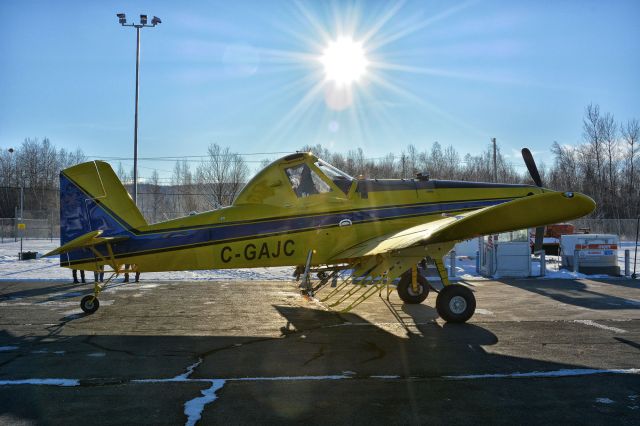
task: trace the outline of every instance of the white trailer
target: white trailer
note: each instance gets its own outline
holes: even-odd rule
[[[619,242],[619,236],[612,234],[572,234],[570,235],[562,235],[560,239],[561,263],[561,267],[569,269],[573,269],[576,255],[578,256],[578,272],[589,274],[597,274],[620,275],[620,269],[618,265],[617,253]]]

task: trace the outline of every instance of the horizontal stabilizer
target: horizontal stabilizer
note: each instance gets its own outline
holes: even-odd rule
[[[126,236],[112,237],[101,237],[103,230],[97,230],[85,234],[43,255],[42,257],[52,256],[78,249],[87,248],[106,243],[112,243],[125,240],[130,238]]]

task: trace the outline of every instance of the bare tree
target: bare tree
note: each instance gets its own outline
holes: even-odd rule
[[[210,205],[217,208],[231,204],[246,182],[249,171],[245,162],[239,154],[232,153],[228,147],[222,148],[216,144],[211,144],[208,148],[208,156],[206,160],[198,166],[197,173],[198,186],[205,195]]]
[[[625,124],[620,126],[621,135],[627,146],[626,160],[627,178],[628,183],[627,192],[632,198],[638,201],[634,204],[630,204],[629,215],[632,217],[637,216],[640,211],[640,207],[637,206],[640,202],[640,192],[635,185],[635,175],[637,171],[634,167],[636,160],[636,156],[638,149],[638,139],[640,136],[640,125],[637,119],[630,119]]]
[[[602,150],[601,127],[600,110],[599,105],[589,104],[585,110],[585,116],[583,120],[583,136],[585,141],[590,147],[596,163],[596,174],[600,183],[601,179],[602,165]]]
[[[154,169],[151,176],[149,180],[149,190],[151,209],[151,214],[149,218],[151,223],[155,223],[159,221],[161,217],[161,213],[163,209],[164,205],[164,196],[160,185],[160,181],[158,172]]]

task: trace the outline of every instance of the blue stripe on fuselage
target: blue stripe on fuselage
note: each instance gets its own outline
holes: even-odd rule
[[[213,224],[208,227],[200,227],[196,229],[157,231],[153,233],[137,233],[135,229],[128,233],[123,227],[123,220],[108,213],[102,206],[82,192],[82,197],[86,207],[85,226],[79,227],[84,231],[103,229],[103,236],[117,236],[126,235],[130,239],[113,244],[114,254],[118,256],[153,250],[168,250],[184,246],[214,244],[229,240],[253,238],[285,233],[335,226],[343,219],[349,219],[354,224],[416,216],[480,208],[503,203],[510,199],[492,200],[481,200],[422,204],[406,206],[376,208],[347,212],[342,212],[306,217],[293,217],[250,223]],[[70,251],[69,256],[70,262],[94,257],[88,249]],[[65,190],[72,192],[74,201],[80,201],[77,193],[82,191],[75,185],[64,185]],[[63,210],[61,203],[61,217],[69,210]],[[61,178],[61,191],[63,187]]]

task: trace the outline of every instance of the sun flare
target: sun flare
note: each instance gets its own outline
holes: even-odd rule
[[[327,81],[332,81],[339,85],[349,85],[360,80],[366,73],[368,62],[365,51],[361,42],[356,42],[350,37],[339,37],[337,40],[329,42],[320,59],[324,67],[325,75]]]

